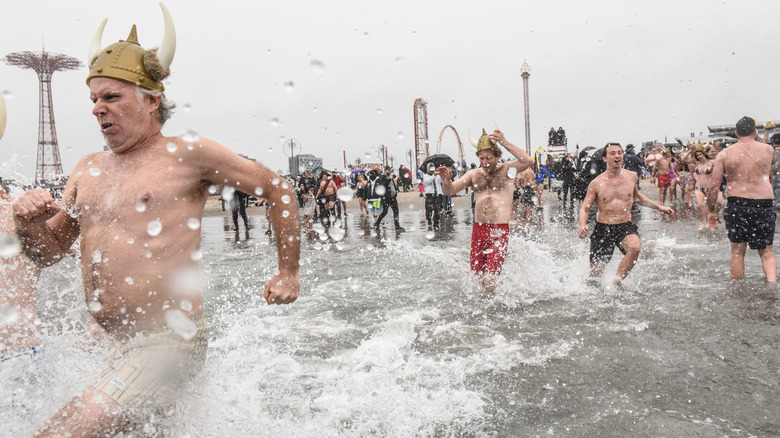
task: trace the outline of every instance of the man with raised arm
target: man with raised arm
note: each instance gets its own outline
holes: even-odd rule
[[[605,265],[609,262],[616,246],[625,256],[619,264],[613,285],[619,286],[634,266],[639,256],[641,243],[637,227],[631,221],[632,202],[655,209],[670,215],[674,215],[674,209],[655,203],[637,190],[637,173],[623,169],[623,149],[619,143],[608,143],[602,151],[602,157],[608,169],[590,183],[579,214],[579,237],[582,239],[588,236],[588,215],[594,203],[598,209],[596,224],[591,236],[590,255],[590,277],[600,277]]]
[[[744,116],[736,124],[737,142],[717,154],[713,168],[709,193],[717,193],[724,176],[727,180],[726,192],[727,202],[724,219],[731,246],[730,274],[732,278],[742,278],[744,274],[744,262],[747,246],[758,252],[767,281],[775,282],[777,278],[776,260],[772,250],[775,227],[776,214],[773,208],[774,195],[771,180],[771,168],[776,159],[773,148],[767,144],[756,140],[757,132],[754,119]],[[708,221],[711,228],[717,228],[716,196],[707,197]]]
[[[100,37],[105,20],[90,48],[88,84],[94,114],[109,150],[88,154],[77,163],[68,180],[61,203],[56,202],[42,189],[26,193],[14,203],[16,227],[25,253],[43,266],[58,261],[79,236],[85,298],[92,316],[107,334],[112,346],[105,371],[49,421],[39,433],[43,436],[110,436],[125,428],[138,408],[160,406],[180,380],[196,372],[205,360],[209,332],[198,277],[200,226],[204,206],[211,185],[226,185],[265,197],[273,204],[271,219],[276,233],[279,270],[265,285],[263,296],[269,304],[291,303],[299,296],[299,236],[297,208],[293,192],[278,176],[264,166],[242,158],[224,146],[206,138],[190,141],[177,137],[164,137],[160,129],[170,115],[172,105],[165,99],[162,81],[168,74],[176,42],[170,15],[163,5],[166,29],[160,49],[147,51],[138,44],[134,25],[128,38],[101,50]]]
[[[482,166],[471,170],[455,181],[451,181],[452,171],[447,167],[439,167],[434,174],[441,176],[443,183],[443,194],[453,196],[467,187],[472,187],[475,198],[475,221],[473,226],[470,259],[471,271],[481,277],[483,286],[490,291],[494,290],[497,278],[501,272],[507,250],[509,235],[509,224],[512,218],[513,193],[515,189],[514,179],[517,172],[525,170],[533,163],[528,153],[507,141],[504,134],[496,125],[495,131],[489,135],[484,132],[478,141],[474,140],[469,130],[470,143],[477,149],[476,154]],[[518,160],[499,163],[502,152],[498,145],[502,146]]]

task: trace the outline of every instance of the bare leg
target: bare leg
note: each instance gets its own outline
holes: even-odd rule
[[[694,191],[697,209],[697,214],[699,218],[701,224],[698,230],[701,231],[708,227],[708,210],[705,204],[705,198],[704,194],[699,189]]]
[[[621,281],[625,278],[635,265],[640,253],[641,241],[638,235],[633,234],[628,236],[621,242],[621,246],[626,253],[618,266],[616,274],[616,280],[615,284],[619,285]]]
[[[591,262],[590,265],[590,277],[594,278],[599,277],[602,273],[605,266],[605,264],[603,263],[595,262]]]
[[[665,204],[666,194],[666,188],[660,188],[659,190],[659,194],[660,204],[663,205]]]
[[[73,399],[47,422],[42,430],[38,431],[34,436],[39,437],[55,437],[70,436],[75,437],[98,436],[112,436],[120,431],[125,422],[124,416],[120,407],[112,398],[88,386],[80,395]]]
[[[732,278],[740,278],[744,277],[744,259],[746,251],[747,243],[735,243],[731,242],[731,253],[730,272]]]
[[[777,280],[777,271],[776,260],[774,255],[772,251],[772,246],[770,245],[763,249],[757,251],[761,259],[762,268],[765,274],[766,278],[768,282],[773,283]]]

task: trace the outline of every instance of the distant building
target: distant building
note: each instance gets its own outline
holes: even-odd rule
[[[300,154],[293,157],[289,158],[289,173],[294,176],[298,176],[307,170],[313,173],[315,170],[323,168],[323,163],[322,158],[309,154]]]

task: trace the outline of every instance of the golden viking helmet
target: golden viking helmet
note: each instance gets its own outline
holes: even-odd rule
[[[478,153],[484,150],[493,149],[496,147],[496,143],[492,140],[491,140],[483,127],[482,134],[478,141],[473,139],[469,128],[468,135],[471,145],[476,148]],[[496,121],[494,121],[495,129],[497,131],[499,130],[499,126],[498,126]]]
[[[103,20],[95,34],[89,48],[88,63],[90,70],[86,81],[88,85],[91,79],[97,77],[106,77],[130,82],[147,89],[164,91],[162,80],[170,74],[170,66],[175,53],[176,41],[175,30],[171,16],[166,6],[160,3],[164,18],[165,26],[165,32],[159,49],[146,50],[139,44],[135,25],[133,25],[127,40],[121,40],[101,50],[101,42],[103,31],[107,22],[107,18]]]
[[[0,93],[0,140],[3,136],[6,125],[6,108],[4,99],[2,93]]]

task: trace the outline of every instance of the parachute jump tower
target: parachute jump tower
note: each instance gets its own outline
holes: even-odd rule
[[[6,55],[5,63],[27,69],[32,69],[37,73],[39,80],[39,117],[38,140],[35,185],[44,187],[58,185],[63,174],[62,166],[56,132],[51,91],[51,79],[54,72],[61,70],[70,70],[80,68],[83,64],[75,58],[60,54],[43,52],[17,52]]]
[[[419,168],[421,161],[429,155],[428,127],[427,110],[427,103],[423,98],[419,98],[414,101],[414,116],[415,148],[415,169]]]

